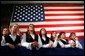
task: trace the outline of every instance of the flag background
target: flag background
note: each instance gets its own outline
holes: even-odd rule
[[[77,2],[77,4],[73,3],[50,3],[52,4],[49,3],[47,4],[41,4],[43,5],[39,4],[42,6],[43,6],[43,10],[44,10],[43,14],[45,15],[43,15],[44,17],[42,18],[46,20],[42,21],[37,21],[39,22],[33,21],[35,22],[30,21],[30,20],[25,22],[25,20],[24,22],[23,19],[20,23],[19,19],[21,18],[19,18],[17,17],[21,16],[22,15],[17,16],[17,15],[21,13],[18,13],[16,14],[16,18],[14,18],[19,20],[17,21],[18,20],[13,21],[13,17],[15,16],[13,13],[12,18],[12,19],[10,23],[11,25],[11,23],[15,23],[19,24],[20,29],[22,32],[26,32],[27,29],[29,24],[34,24],[35,26],[35,30],[38,35],[41,28],[45,28],[47,31],[48,36],[50,37],[51,30],[52,31],[56,31],[58,35],[61,31],[67,32],[66,33],[66,35],[68,38],[71,32],[75,32],[79,39],[82,39],[84,36],[84,6],[82,4],[78,4]],[[18,12],[19,10],[20,9],[24,10],[25,11],[26,11],[26,8],[23,6],[31,6],[33,7],[29,9],[32,10],[30,9],[35,8],[31,5],[21,5],[21,6],[23,8],[19,8],[20,7],[20,5],[15,5],[17,6],[19,9],[15,10]],[[38,12],[41,8],[42,10],[42,8],[39,7],[41,6],[37,5],[39,9],[38,8]],[[30,18],[30,16],[27,17],[27,18],[31,19],[33,17]],[[24,16],[24,20],[27,19],[26,18],[26,17],[25,18]],[[27,14],[32,14],[30,13],[32,12],[28,13]],[[25,12],[25,13],[22,14],[25,14],[25,16],[26,16]],[[33,16],[36,17],[37,15]],[[37,4],[33,5],[35,6]],[[15,11],[12,12],[15,13]],[[40,13],[38,13],[39,16]],[[39,17],[36,18],[39,19]],[[14,9],[16,9],[15,7]],[[21,10],[20,12],[22,12]]]

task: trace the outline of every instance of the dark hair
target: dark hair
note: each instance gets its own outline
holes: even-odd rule
[[[7,29],[9,33],[8,32],[8,36],[10,33],[9,28],[6,27],[2,29],[2,33],[3,33],[3,30],[6,29]]]
[[[58,38],[60,38],[63,33],[65,34],[65,31],[64,33],[63,31],[59,33]]]
[[[52,34],[57,31],[52,31],[51,33],[51,37],[53,37]]]
[[[69,37],[73,36],[71,35],[73,34],[77,35],[73,32],[71,32]]]
[[[46,33],[45,32],[45,37],[47,37],[47,33],[45,28],[41,28],[40,30],[40,34],[39,34],[41,38],[42,36],[41,32],[42,30],[43,29],[44,29]]]

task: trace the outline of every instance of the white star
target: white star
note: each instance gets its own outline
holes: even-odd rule
[[[27,9],[26,10],[27,12]]]
[[[23,12],[25,12],[24,9]]]
[[[42,11],[41,13],[43,13]]]
[[[22,9],[21,10],[22,12]]]
[[[28,19],[30,19],[29,16]]]
[[[16,17],[15,15],[14,17]]]
[[[27,19],[24,20],[27,21]]]
[[[17,14],[17,12],[14,13]]]
[[[28,14],[29,16],[31,15],[29,14]]]
[[[19,19],[19,17],[16,18]]]
[[[20,17],[22,17],[21,14]]]
[[[23,16],[25,15],[24,13]]]
[[[26,13],[27,15],[27,12]]]
[[[41,20],[43,20],[42,18]]]
[[[32,19],[29,20],[32,21]]]
[[[13,21],[16,21],[14,18]]]
[[[38,16],[39,15],[35,16],[38,17]]]
[[[20,7],[17,8],[20,9]]]
[[[17,9],[16,10],[17,12]]]
[[[32,15],[31,17],[33,17]]]
[[[32,18],[35,19],[35,17]]]
[[[25,17],[27,17],[26,15]]]
[[[24,18],[25,17],[21,18],[24,19]]]
[[[37,4],[36,7],[38,7]]]
[[[20,15],[18,14],[17,14],[18,16]]]
[[[18,20],[21,21],[21,19]]]
[[[40,16],[43,17],[43,15]]]
[[[39,19],[41,18],[39,17],[38,17]]]
[[[31,7],[33,7],[32,5]]]
[[[22,12],[19,13],[22,14]]]
[[[38,21],[38,19],[35,20]]]
[[[38,12],[35,13],[38,14]]]

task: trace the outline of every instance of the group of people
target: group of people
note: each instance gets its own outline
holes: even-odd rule
[[[66,39],[66,37],[65,32],[60,32],[58,36],[57,35],[56,31],[52,31],[51,34],[50,38],[49,36],[48,38],[46,30],[45,28],[41,28],[40,31],[40,33],[38,34],[35,33],[35,29],[33,24],[29,24],[28,29],[27,27],[27,32],[25,33],[20,32],[19,27],[19,25],[15,23],[13,24],[12,24],[8,27],[10,28],[3,28],[2,32],[1,41],[1,46],[4,47],[4,46],[10,49],[14,49],[18,47],[18,48],[23,47],[29,50],[35,49],[39,50],[41,48],[78,48],[83,49],[83,48],[79,41],[78,40],[78,39],[75,33],[73,32],[70,33],[69,40]]]

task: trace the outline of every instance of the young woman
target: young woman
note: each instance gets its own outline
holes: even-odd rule
[[[51,42],[50,41],[49,37],[47,37],[47,34],[45,29],[43,28],[41,28],[38,41],[39,45],[39,47],[46,48],[51,48],[52,46]]]
[[[72,48],[78,48],[82,49],[83,48],[79,41],[78,42],[78,38],[74,32],[71,32],[69,37],[70,37],[69,43],[73,43],[72,46]]]
[[[52,47],[55,47],[53,48],[57,47],[58,42],[57,33],[54,31],[52,31],[50,39],[52,42]]]
[[[70,45],[67,39],[66,38],[65,32],[60,32],[59,37],[58,35],[59,41],[58,42],[61,48],[66,48],[70,47]]]
[[[9,29],[7,28],[3,28],[2,32],[1,41],[1,46],[5,46],[5,37],[9,36]]]
[[[37,48],[38,46],[38,36],[35,32],[34,25],[32,24],[30,24],[27,30],[26,34],[24,34],[21,42],[22,46],[26,47],[28,49],[32,50],[32,48]]]

